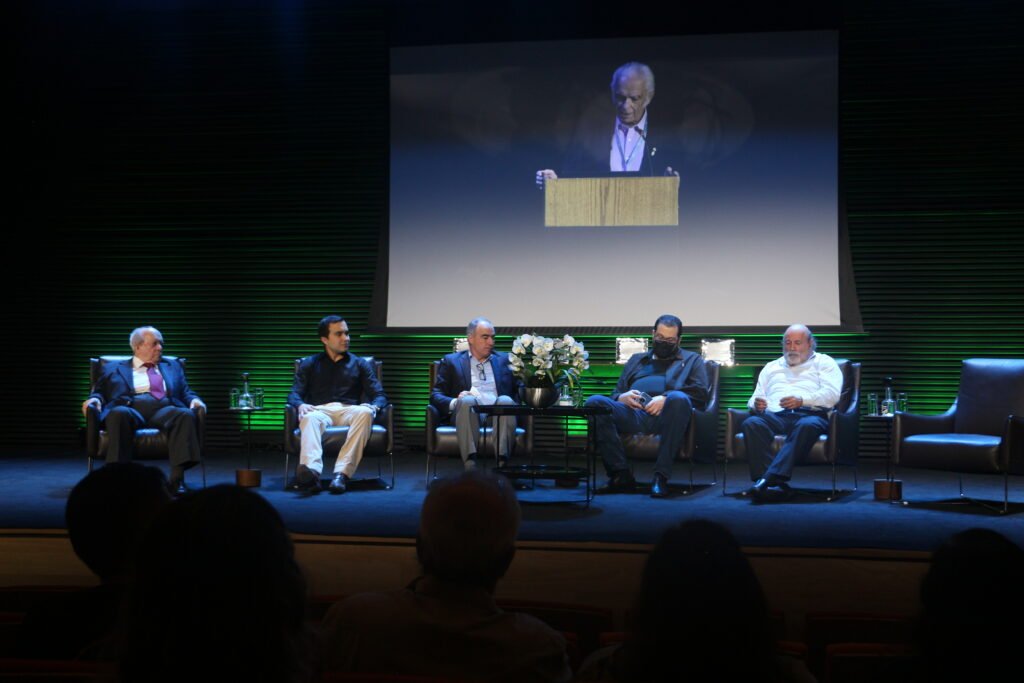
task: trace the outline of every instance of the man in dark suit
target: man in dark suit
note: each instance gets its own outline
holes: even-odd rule
[[[562,175],[568,177],[604,177],[610,175],[679,175],[667,162],[664,149],[659,155],[657,140],[667,140],[668,136],[652,136],[647,109],[655,94],[654,74],[647,65],[637,62],[629,62],[616,69],[611,79],[611,97],[617,116],[609,138],[605,132],[600,136],[603,141],[592,148],[588,143],[585,149],[576,146],[565,160]],[[536,172],[536,183],[542,189],[546,180],[560,177],[553,169],[541,169]],[[667,125],[660,130],[667,130]]]
[[[130,462],[133,457],[135,431],[144,427],[158,428],[167,434],[171,471],[169,481],[172,492],[179,494],[185,493],[184,471],[200,462],[200,449],[193,410],[206,411],[205,403],[189,388],[182,362],[162,358],[163,338],[158,329],[148,326],[135,329],[129,337],[134,356],[130,360],[106,363],[88,399],[82,404],[83,414],[92,408],[100,411],[99,418],[105,425],[109,439],[106,462]]]
[[[481,427],[484,419],[471,409],[477,405],[512,405],[518,403],[513,397],[518,395],[519,382],[511,373],[507,354],[494,351],[495,328],[487,318],[476,318],[467,325],[468,350],[446,355],[440,363],[431,395],[431,403],[443,418],[447,417],[455,426],[462,459],[467,470],[475,468]],[[513,415],[499,418],[498,430],[502,441],[497,444],[498,457],[506,461],[512,451],[515,438],[516,419]]]
[[[610,479],[598,492],[609,493],[632,490],[636,485],[628,465],[620,435],[642,433],[659,435],[659,446],[651,490],[652,497],[666,497],[673,462],[680,448],[694,408],[704,408],[708,397],[708,382],[703,359],[700,355],[680,348],[681,322],[676,315],[662,315],[654,322],[652,351],[634,354],[626,363],[615,390],[610,397],[598,395],[588,398],[585,405],[611,408],[611,414],[595,416],[596,446]]]

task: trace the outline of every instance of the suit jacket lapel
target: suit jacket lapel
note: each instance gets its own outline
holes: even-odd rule
[[[463,351],[460,363],[460,370],[462,377],[463,384],[466,388],[466,390],[472,389],[472,380],[470,372],[470,353],[467,351]]]
[[[119,362],[118,372],[119,374],[125,382],[129,394],[134,394],[134,368],[133,370],[132,360]]]
[[[173,383],[170,376],[173,371],[171,364],[165,360],[161,360],[159,363],[159,368],[164,384],[165,395],[169,398],[172,396],[173,388]]]
[[[502,395],[506,393],[502,391],[504,383],[505,375],[508,371],[507,366],[501,353],[499,352],[492,352],[490,362],[495,380],[495,388],[498,395]]]

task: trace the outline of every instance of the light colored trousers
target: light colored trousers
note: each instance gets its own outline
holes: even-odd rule
[[[466,396],[457,400],[453,409],[454,421],[460,453],[464,464],[471,457],[475,456],[478,450],[480,437],[480,427],[486,424],[484,417],[471,409],[479,403],[475,396]],[[507,458],[512,452],[514,444],[517,421],[515,416],[505,416],[498,418],[500,423],[495,433],[500,432],[501,440],[497,451],[502,458]],[[495,403],[499,405],[515,405],[516,401],[505,395],[498,397]],[[490,444],[493,448],[493,439]]]
[[[363,406],[351,406],[335,402],[317,406],[300,421],[301,446],[300,453],[300,463],[319,475],[323,468],[322,434],[329,426],[349,426],[346,439],[339,452],[334,469],[335,474],[342,473],[349,477],[354,474],[362,457],[363,451],[371,433],[374,411],[370,408]]]

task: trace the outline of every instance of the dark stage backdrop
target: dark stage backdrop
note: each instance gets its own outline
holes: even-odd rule
[[[78,446],[90,355],[128,352],[127,332],[138,324],[156,324],[166,335],[167,352],[188,357],[191,382],[211,407],[209,442],[214,451],[238,448],[238,423],[222,410],[243,369],[268,391],[269,412],[256,418],[257,441],[277,442],[293,358],[319,350],[315,322],[328,311],[346,315],[356,336],[352,349],[384,359],[384,386],[395,404],[403,443],[421,444],[429,362],[451,349],[451,334],[369,334],[368,323],[388,188],[388,52],[390,45],[752,31],[840,29],[840,174],[864,334],[823,335],[820,349],[864,362],[864,391],[877,390],[886,374],[910,394],[913,410],[944,411],[955,394],[962,357],[1024,355],[1024,257],[1019,146],[1021,73],[1008,69],[1021,47],[1011,2],[953,3],[921,0],[896,3],[855,2],[841,12],[808,1],[786,11],[759,9],[684,10],[635,25],[594,16],[587,3],[518,3],[514,17],[488,7],[432,10],[429,3],[238,3],[232,8],[206,3],[25,3],[14,23],[14,113],[5,285],[5,447],[46,450]],[[778,335],[738,335],[739,368],[726,373],[725,405],[741,405],[748,395],[753,367],[779,354]],[[794,270],[750,275],[750,296],[794,296],[810,285]],[[615,334],[582,337],[596,362],[611,360]],[[576,284],[600,282],[603,274],[575,264]],[[866,424],[865,444],[877,450],[883,436]]]

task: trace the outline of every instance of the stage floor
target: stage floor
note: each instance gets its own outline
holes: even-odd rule
[[[930,551],[953,533],[973,527],[990,527],[1024,545],[1024,480],[1011,477],[1011,514],[1001,515],[976,507],[900,506],[874,500],[872,480],[884,476],[884,464],[872,462],[858,466],[859,489],[828,503],[820,496],[799,493],[790,503],[755,504],[744,498],[722,495],[722,467],[718,467],[718,485],[701,487],[695,493],[657,500],[640,493],[598,496],[589,504],[524,504],[520,540],[546,542],[652,544],[665,527],[686,519],[707,518],[726,524],[746,548],[813,548]],[[355,489],[343,495],[302,496],[285,490],[282,453],[254,453],[253,465],[263,469],[263,485],[256,490],[279,510],[291,531],[305,535],[408,539],[416,536],[419,509],[424,496],[425,454],[414,450],[396,454],[396,482],[393,490]],[[63,510],[69,491],[87,471],[81,452],[51,454],[8,453],[0,458],[0,529],[57,530],[64,529]],[[957,477],[949,473],[921,471],[903,471],[904,497],[916,501],[950,500],[958,495]],[[210,454],[207,458],[207,485],[234,483],[234,470],[245,463],[241,454]],[[966,495],[994,502],[1003,500],[1001,478],[974,475],[963,478]],[[799,468],[792,484],[803,489],[829,490],[831,482],[828,468]],[[523,499],[582,498],[584,490],[557,488],[547,481],[536,491],[521,493]],[[729,490],[736,493],[749,483],[745,463],[729,467]],[[699,465],[693,477],[698,485],[713,481],[711,465]],[[839,487],[849,492],[853,487],[853,469],[840,468]],[[681,488],[687,476],[687,465],[678,463],[673,484]],[[460,465],[455,459],[440,462],[440,474],[457,472]],[[648,480],[651,463],[636,463],[638,480]],[[362,465],[359,475],[376,474],[376,461],[368,458]],[[189,486],[201,487],[200,471],[189,471]],[[155,461],[152,465],[166,468],[166,462]]]

